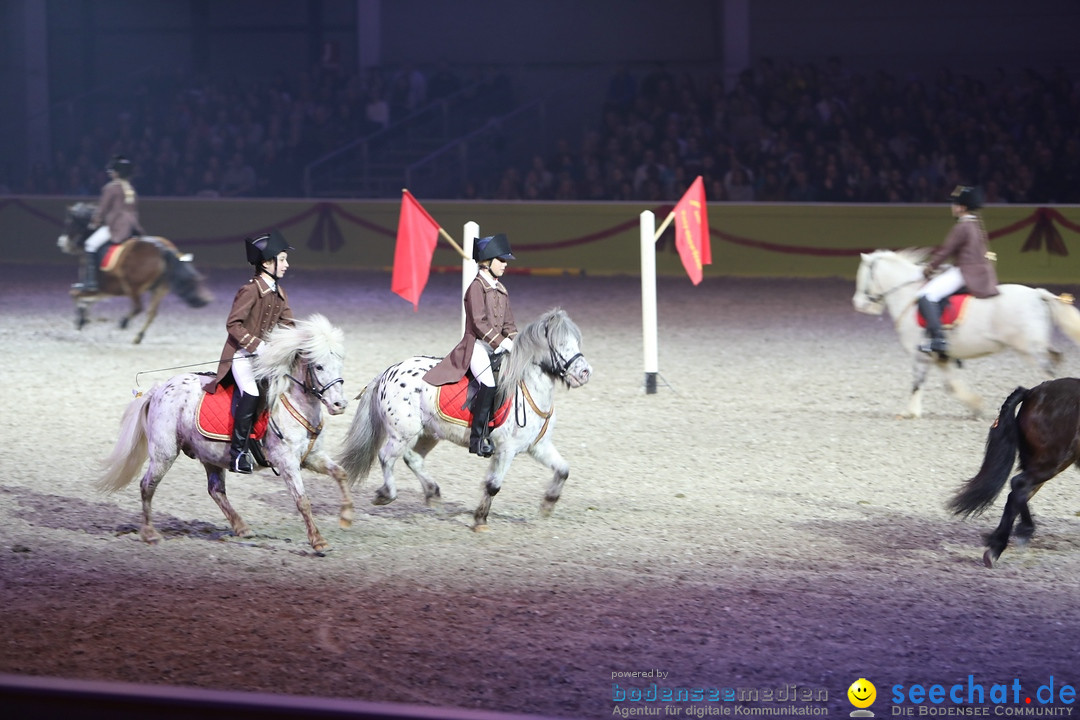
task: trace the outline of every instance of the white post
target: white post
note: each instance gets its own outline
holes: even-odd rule
[[[477,222],[469,221],[464,225],[463,234],[463,249],[468,258],[462,258],[462,298],[478,271],[478,265],[472,258],[475,241],[479,236],[479,227]],[[462,305],[461,316],[461,333],[464,337],[466,319],[464,305]]]
[[[643,336],[645,383],[646,394],[656,394],[658,367],[658,339],[655,242],[655,214],[647,209],[640,214],[641,273]]]

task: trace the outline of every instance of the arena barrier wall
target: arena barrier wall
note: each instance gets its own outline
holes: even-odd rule
[[[713,265],[705,267],[705,277],[743,277],[854,278],[861,252],[940,244],[953,222],[947,205],[902,205],[746,204],[712,203],[708,206]],[[278,227],[294,247],[293,264],[303,268],[386,269],[391,268],[401,200],[356,200],[141,198],[139,211],[146,231],[172,239],[182,250],[194,253],[199,267],[243,267],[242,239]],[[476,220],[482,233],[507,232],[517,257],[511,268],[518,272],[637,276],[640,272],[639,215],[643,210],[655,211],[658,225],[672,209],[671,204],[462,201],[423,201],[424,208],[460,243],[464,223]],[[1080,280],[1080,206],[998,205],[982,211],[997,256],[1000,281],[1030,284],[1069,284]],[[74,257],[62,255],[56,245],[67,204],[86,198],[19,196],[0,198],[0,254],[3,262],[76,264]],[[657,243],[657,273],[662,276],[683,276],[670,227]],[[457,254],[441,240],[432,263],[437,268],[461,267]]]

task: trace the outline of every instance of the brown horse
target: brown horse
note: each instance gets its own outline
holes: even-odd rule
[[[132,304],[129,312],[120,321],[120,328],[126,328],[131,320],[144,310],[142,296],[149,291],[150,299],[145,322],[133,342],[140,343],[147,329],[156,316],[159,305],[170,289],[192,307],[203,307],[214,299],[202,277],[192,265],[190,255],[181,255],[174,244],[164,238],[146,236],[127,240],[114,267],[100,271],[99,288],[95,293],[73,289],[71,293],[76,302],[76,326],[79,330],[88,322],[89,308],[95,302],[109,296],[122,296],[130,298]],[[89,226],[96,207],[89,203],[78,203],[68,207],[64,231],[58,240],[58,246],[67,254],[82,254],[83,246],[91,231]]]
[[[997,419],[989,431],[983,463],[978,473],[964,484],[947,506],[954,514],[967,516],[980,514],[990,506],[1003,488],[1019,453],[1020,472],[1010,479],[1011,488],[998,527],[984,538],[988,548],[983,557],[984,564],[990,568],[1007,545],[1011,534],[1024,543],[1033,535],[1035,527],[1028,505],[1029,499],[1049,480],[1080,460],[1080,378],[1060,378],[1045,382],[1031,389],[1017,387],[1004,402]],[[1019,521],[1013,534],[1013,525],[1018,515]]]

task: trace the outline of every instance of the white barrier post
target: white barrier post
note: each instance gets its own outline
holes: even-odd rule
[[[475,241],[479,236],[479,227],[477,222],[469,221],[464,225],[463,234],[463,249],[466,256],[462,261],[462,298],[478,271],[478,264],[472,259]],[[461,316],[461,333],[464,337],[466,320],[464,305],[462,303]]]
[[[645,388],[646,394],[655,394],[657,386],[658,362],[658,338],[655,242],[655,214],[647,210],[641,213],[640,222],[642,306]]]

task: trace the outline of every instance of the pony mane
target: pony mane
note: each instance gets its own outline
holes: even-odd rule
[[[71,218],[83,224],[88,224],[96,210],[96,203],[79,202],[69,206],[68,211]]]
[[[286,390],[291,382],[287,376],[299,359],[317,363],[322,359],[330,360],[331,355],[343,360],[345,353],[344,332],[332,325],[326,317],[318,313],[301,320],[296,320],[294,326],[276,326],[268,335],[257,351],[253,366],[256,379],[270,381],[267,397],[271,404]]]
[[[503,361],[499,376],[497,402],[501,402],[513,394],[517,385],[524,377],[526,370],[532,365],[547,360],[549,353],[549,337],[554,338],[553,343],[558,344],[558,338],[570,336],[580,345],[581,341],[581,332],[563,309],[556,307],[546,312],[539,318],[525,327],[514,340],[514,348]]]
[[[906,262],[917,265],[923,264],[930,253],[932,249],[921,247],[910,247],[894,251],[897,257]]]

